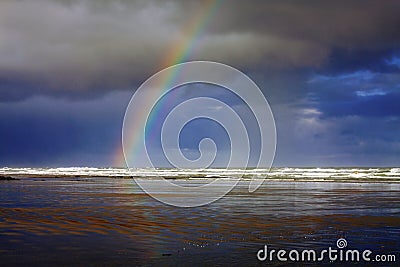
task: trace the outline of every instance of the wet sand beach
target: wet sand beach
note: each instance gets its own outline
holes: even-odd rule
[[[256,254],[266,243],[270,248],[299,249],[322,249],[335,246],[337,238],[345,238],[350,248],[369,249],[376,253],[389,253],[400,255],[400,184],[390,183],[350,183],[267,181],[255,192],[249,195],[246,181],[240,183],[232,192],[214,203],[196,208],[180,208],[166,205],[153,199],[141,191],[132,179],[108,178],[24,178],[20,180],[0,181],[0,249],[2,266],[85,266],[136,265],[143,266],[172,265],[191,266],[266,265],[257,259]],[[267,265],[282,265],[277,260]],[[199,183],[195,180],[188,180],[183,183]]]

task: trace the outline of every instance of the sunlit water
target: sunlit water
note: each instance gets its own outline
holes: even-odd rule
[[[0,181],[0,249],[1,265],[38,266],[48,265],[55,266],[78,265],[82,266],[139,265],[149,266],[182,265],[186,266],[207,265],[242,265],[250,266],[267,264],[257,260],[256,254],[265,244],[274,249],[326,249],[330,246],[335,247],[337,238],[346,238],[349,248],[360,249],[369,249],[376,253],[397,255],[397,265],[400,257],[400,183],[363,183],[284,181],[267,181],[254,193],[248,193],[248,181],[243,181],[230,193],[218,201],[199,208],[179,208],[166,205],[151,198],[141,191],[132,179],[110,178],[41,177],[33,178],[27,177],[16,181]],[[184,180],[180,183],[193,185],[207,181],[201,180]],[[267,265],[277,265],[282,264],[276,261]]]

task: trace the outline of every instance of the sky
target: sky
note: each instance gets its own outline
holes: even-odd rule
[[[0,167],[54,167],[77,166],[125,167],[121,157],[121,130],[126,108],[136,89],[147,79],[160,70],[174,64],[192,60],[209,60],[231,65],[247,75],[259,86],[270,105],[275,118],[277,134],[277,146],[274,166],[400,166],[400,15],[400,1],[176,1],[114,1],[90,0],[82,1],[64,0],[13,1],[3,0],[0,6]],[[209,121],[199,121],[182,131],[181,144],[190,157],[196,157],[198,142],[204,137],[216,138],[222,163],[230,149],[223,129]],[[183,95],[197,94],[202,88],[193,86]],[[159,153],[159,141],[149,144],[149,150]],[[213,96],[220,94],[217,88],[203,89]],[[251,157],[260,152],[255,141]],[[236,101],[227,97],[230,105]]]

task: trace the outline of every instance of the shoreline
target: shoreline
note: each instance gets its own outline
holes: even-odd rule
[[[53,175],[39,174],[35,175],[27,174],[10,174],[6,175],[0,175],[0,181],[20,181],[34,179],[76,179],[70,181],[82,181],[79,179],[137,179],[160,180],[164,179],[168,180],[191,181],[195,180],[204,181],[218,179],[225,180],[234,179],[238,179],[243,182],[249,181],[253,179],[263,179],[265,183],[272,182],[300,182],[345,183],[371,183],[400,184],[400,179],[386,178],[340,178],[314,177],[290,178],[275,178],[264,177],[266,178],[258,177],[253,178],[247,177],[227,177],[222,176],[210,177],[206,175],[202,176],[188,177],[179,177],[173,176],[169,177],[161,176],[124,176],[90,175]]]

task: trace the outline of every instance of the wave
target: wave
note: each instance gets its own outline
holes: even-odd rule
[[[11,168],[5,167],[0,169],[0,175],[6,177],[30,178],[45,177],[52,178],[73,177],[77,178],[96,177],[121,178],[155,178],[178,179],[203,179],[220,178],[267,179],[271,180],[328,181],[385,181],[400,182],[400,168],[291,168],[253,169],[244,169],[240,168],[232,169],[220,169],[216,168],[210,169],[174,169],[164,168],[160,169],[152,168],[139,168],[135,169],[121,168],[105,168],[83,167],[45,168]]]

